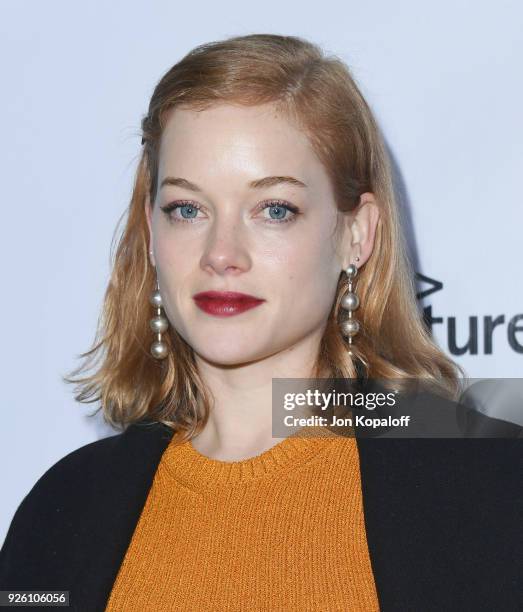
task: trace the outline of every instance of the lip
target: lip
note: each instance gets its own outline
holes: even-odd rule
[[[214,316],[225,317],[236,315],[260,305],[264,300],[251,295],[237,292],[227,291],[222,292],[218,291],[206,291],[194,295],[193,298],[197,306],[203,311]]]

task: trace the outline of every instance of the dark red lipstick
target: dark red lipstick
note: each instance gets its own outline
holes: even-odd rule
[[[259,305],[266,301],[247,294],[227,291],[223,292],[215,291],[206,291],[194,295],[193,298],[197,306],[206,313],[216,316],[224,317],[236,315]]]

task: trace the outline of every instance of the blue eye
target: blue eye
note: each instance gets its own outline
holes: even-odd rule
[[[296,207],[282,201],[269,201],[262,204],[262,209],[268,208],[271,216],[270,222],[285,223],[294,221],[299,213],[299,209]],[[292,212],[290,218],[287,213]]]
[[[198,209],[193,205],[191,204],[184,204],[184,205],[179,206],[182,217],[188,219],[196,217]]]
[[[191,202],[174,202],[161,208],[162,211],[166,214],[169,219],[174,221],[189,222],[196,218],[198,211],[200,207]],[[172,213],[179,208],[181,217],[173,214]]]
[[[284,219],[289,209],[288,209],[283,206],[279,204],[271,204],[268,208],[269,208],[269,212],[271,216],[271,218],[279,220]]]

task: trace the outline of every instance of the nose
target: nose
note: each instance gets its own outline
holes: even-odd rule
[[[238,273],[248,270],[251,264],[251,259],[248,252],[246,230],[242,222],[232,210],[226,215],[216,217],[205,239],[205,245],[200,262],[201,269],[218,274]]]

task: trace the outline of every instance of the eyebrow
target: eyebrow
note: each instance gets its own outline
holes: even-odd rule
[[[270,187],[281,184],[288,184],[304,188],[307,188],[307,185],[301,181],[291,176],[270,176],[252,181],[248,184],[248,188],[260,189]],[[188,180],[180,177],[167,177],[162,180],[160,187],[161,188],[168,185],[181,187],[188,190],[196,192],[200,192],[204,191],[200,187]]]

